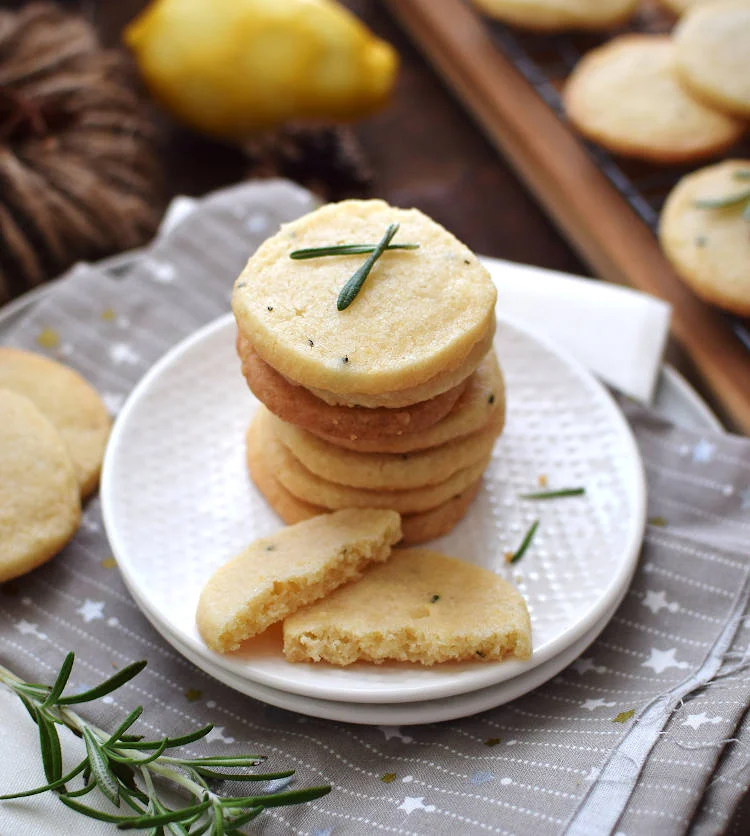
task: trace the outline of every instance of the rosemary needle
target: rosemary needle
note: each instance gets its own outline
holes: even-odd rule
[[[568,488],[556,490],[542,491],[523,494],[519,494],[519,499],[534,500],[542,500],[558,498],[571,497],[584,495],[586,491],[584,487],[578,487],[574,488]]]
[[[375,251],[378,245],[376,244],[342,244],[293,250],[290,254],[290,258],[297,260],[306,260],[320,257],[371,253]],[[413,243],[405,243],[401,244],[390,244],[385,248],[388,250],[411,250],[418,249],[420,245]]]
[[[518,562],[524,555],[528,549],[538,528],[540,521],[538,518],[532,524],[523,539],[519,547],[512,556],[508,562],[512,564]]]
[[[367,259],[357,270],[347,282],[341,290],[337,300],[337,310],[342,311],[350,306],[358,294],[376,262],[384,252],[399,229],[399,223],[389,225],[382,239]]]

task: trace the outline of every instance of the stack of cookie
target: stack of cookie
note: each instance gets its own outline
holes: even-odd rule
[[[378,200],[330,204],[285,227],[260,247],[236,282],[232,303],[238,327],[238,349],[247,383],[262,404],[247,433],[248,465],[255,484],[287,524],[331,510],[354,507],[394,509],[402,514],[405,542],[417,543],[445,534],[462,518],[478,488],[504,420],[503,380],[493,350],[496,292],[488,273],[469,250],[444,229],[418,211],[396,209]]]

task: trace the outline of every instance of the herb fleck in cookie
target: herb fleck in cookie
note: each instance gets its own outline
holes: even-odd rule
[[[689,95],[680,84],[676,69],[675,49],[670,37],[654,35],[623,35],[586,54],[568,79],[563,95],[566,112],[573,125],[586,137],[617,153],[660,163],[683,163],[710,156],[732,145],[742,134],[744,127],[741,122],[709,108]]]
[[[0,388],[0,583],[30,571],[57,554],[74,534],[80,522],[80,495],[73,465],[63,440],[50,422],[28,398],[9,390]]]
[[[379,200],[351,201],[327,205],[284,227],[255,252],[235,284],[232,305],[240,332],[267,363],[291,381],[322,395],[333,394],[343,403],[355,403],[355,396],[389,396],[385,403],[368,402],[366,406],[404,406],[393,399],[399,391],[415,390],[420,394],[411,401],[425,400],[458,384],[449,374],[460,368],[464,377],[472,373],[485,353],[476,355],[473,367],[463,368],[472,351],[493,332],[496,291],[488,273],[469,250],[442,227],[418,211],[397,209]],[[378,244],[391,224],[400,225],[392,244],[416,243],[419,249],[383,251],[351,304],[342,311],[337,306],[340,292],[369,257],[365,254],[331,255],[302,260],[290,258],[294,250],[346,244]],[[425,387],[430,380],[437,386]]]
[[[242,371],[251,390],[266,407],[281,419],[295,424],[307,430],[335,440],[360,439],[376,440],[385,437],[397,437],[404,433],[419,434],[438,422],[450,412],[467,386],[467,380],[433,398],[398,409],[381,408],[371,409],[359,409],[328,404],[303,387],[290,382],[259,357],[247,340],[238,334],[237,349],[242,365]]]
[[[87,381],[72,369],[38,354],[6,347],[0,347],[0,386],[17,392],[29,398],[56,428],[66,445],[74,465],[82,496],[87,497],[96,489],[111,422],[107,410],[99,396]]]
[[[742,316],[750,316],[750,160],[729,160],[692,173],[681,180],[668,197],[660,220],[660,242],[665,253],[679,275],[705,300]]]
[[[339,586],[359,577],[369,564],[386,560],[391,552],[391,546],[401,538],[400,518],[397,513],[385,510],[343,510],[299,523],[253,543],[239,555],[222,566],[212,575],[201,593],[196,616],[199,632],[208,646],[219,653],[236,649],[242,641],[264,631],[267,627],[331,592]]]
[[[692,9],[681,20],[674,33],[677,67],[680,78],[690,92],[712,107],[745,119],[750,118],[750,0],[716,0],[709,4]]]
[[[572,29],[586,29],[597,30],[615,27],[627,21],[635,10],[639,0],[473,0],[474,4],[491,16],[510,24],[534,30],[549,31],[562,31]]]
[[[449,661],[499,661],[509,657],[528,659],[531,654],[531,626],[524,599],[513,586],[489,570],[422,548],[396,549],[387,563],[369,568],[361,580],[338,589],[330,596],[286,618],[283,627],[285,657],[292,662],[325,662],[345,666],[358,661],[381,663],[387,661],[417,662],[426,665]]]

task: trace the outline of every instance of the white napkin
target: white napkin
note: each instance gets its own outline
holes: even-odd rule
[[[671,308],[667,303],[635,290],[562,273],[488,257],[482,257],[499,290],[498,310],[511,319],[521,322],[564,348],[604,382],[643,403],[652,401],[669,331]],[[197,199],[179,196],[170,204],[161,227],[162,232],[171,230],[198,205]]]

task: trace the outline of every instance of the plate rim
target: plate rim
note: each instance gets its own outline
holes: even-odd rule
[[[381,689],[374,693],[340,686],[333,692],[322,684],[303,682],[300,686],[271,672],[244,672],[244,678],[275,689],[310,697],[340,702],[423,702],[426,687],[436,699],[474,691],[497,684],[528,672],[550,660],[574,643],[605,614],[622,589],[627,590],[637,566],[646,520],[646,481],[645,470],[634,435],[623,413],[610,393],[578,360],[524,323],[519,323],[499,313],[498,324],[507,323],[565,362],[595,391],[610,414],[628,448],[628,459],[633,466],[634,506],[626,544],[613,581],[586,614],[527,661],[507,660],[502,665],[482,666],[485,675],[476,674],[470,679],[479,679],[473,684],[463,685],[457,676],[443,683],[417,684],[407,688]],[[132,390],[113,426],[103,463],[100,494],[103,522],[110,545],[125,584],[141,610],[147,610],[170,630],[169,621],[156,609],[137,597],[139,585],[131,572],[125,549],[120,539],[114,513],[113,463],[120,449],[119,441],[132,412],[162,373],[198,344],[235,324],[232,312],[227,312],[198,329],[168,350],[146,373]],[[194,635],[184,634],[185,641],[200,655],[213,653]],[[241,675],[231,663],[231,659],[212,654],[223,669]]]

